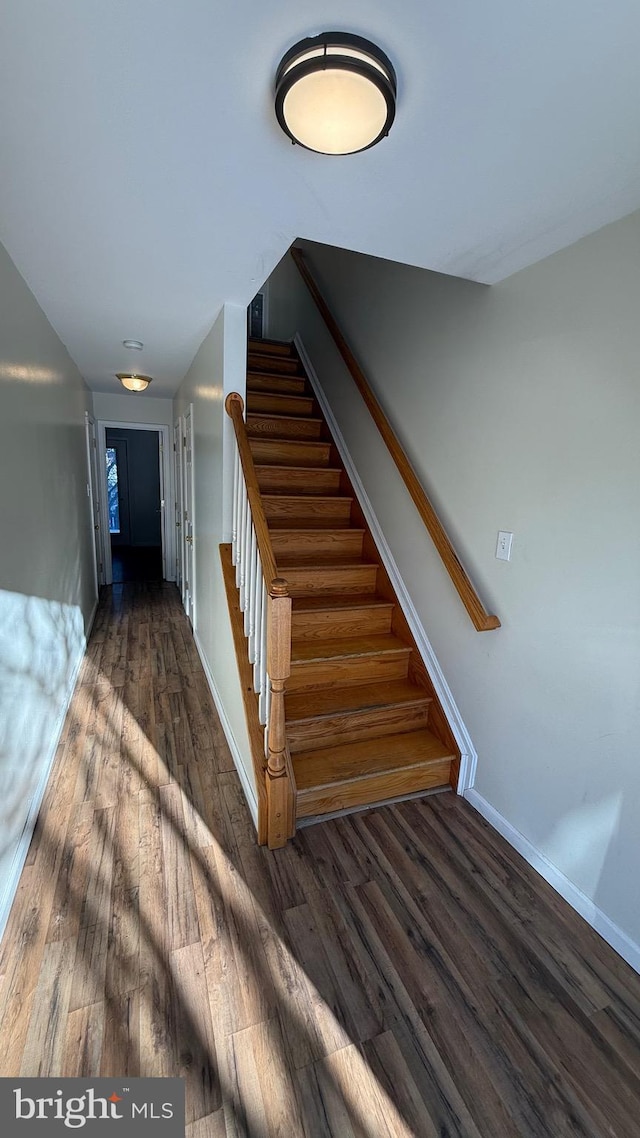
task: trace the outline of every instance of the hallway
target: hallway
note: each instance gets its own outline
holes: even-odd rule
[[[35,834],[0,952],[0,1075],[182,1075],[186,1079],[188,1138],[454,1138],[633,1138],[640,1113],[640,979],[467,804],[447,794],[304,828],[287,848],[272,853],[257,846],[242,791],[175,586],[155,581],[105,589]]]

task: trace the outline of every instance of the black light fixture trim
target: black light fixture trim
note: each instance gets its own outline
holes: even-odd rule
[[[345,151],[340,153],[356,153],[373,147],[388,134],[395,118],[397,83],[395,69],[386,54],[368,39],[349,33],[327,32],[299,41],[286,52],[277,68],[275,88],[275,106],[276,116],[282,129],[294,143],[318,153],[331,154],[336,153],[310,148],[293,134],[284,116],[284,101],[289,92],[299,80],[318,71],[331,70],[351,71],[370,81],[382,94],[387,106],[386,121],[377,136],[357,151]],[[328,47],[352,49],[371,58],[371,63],[365,58],[339,54],[327,54]],[[324,49],[321,54],[305,59],[307,52]],[[295,59],[302,56],[299,64],[295,66]]]

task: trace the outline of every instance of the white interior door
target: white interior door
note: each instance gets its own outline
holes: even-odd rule
[[[183,520],[184,538],[184,607],[193,627],[195,627],[195,568],[194,545],[194,500],[193,477],[193,424],[192,419],[193,405],[190,405],[184,417],[184,434],[183,438],[184,472],[183,488],[184,500]]]
[[[183,521],[183,514],[184,510],[182,489],[183,483],[182,455],[183,451],[183,422],[181,416],[174,425],[174,469],[175,491],[175,526],[176,548],[176,582],[184,604],[184,579],[183,566],[184,562]]]
[[[100,586],[105,583],[103,557],[102,521],[100,499],[100,480],[97,462],[98,458],[98,434],[95,420],[89,413],[85,412],[88,472],[88,488],[91,510],[91,522],[93,529],[95,581],[97,593]]]

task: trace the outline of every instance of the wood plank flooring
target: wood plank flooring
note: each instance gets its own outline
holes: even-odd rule
[[[132,583],[105,592],[0,954],[0,1075],[183,1075],[186,1081],[189,1138],[623,1138],[640,1134],[640,978],[465,804],[450,794],[378,809],[302,829],[288,848],[274,852],[259,847],[176,590],[171,585]]]

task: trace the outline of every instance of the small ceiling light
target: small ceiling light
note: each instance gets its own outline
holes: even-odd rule
[[[346,33],[328,32],[299,41],[281,59],[276,76],[275,110],[279,124],[293,142],[313,151],[325,154],[346,154],[359,152],[376,144],[388,134],[395,117],[396,95],[396,75],[390,60],[379,48],[364,38]]]
[[[125,339],[122,343],[125,348],[129,349],[138,350],[142,350],[144,346],[142,341],[130,339]]]
[[[125,388],[129,391],[137,393],[144,391],[152,381],[151,377],[143,375],[138,375],[134,373],[116,373],[117,377]]]

